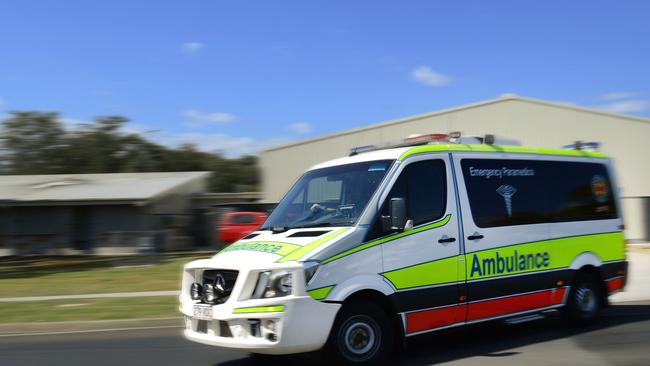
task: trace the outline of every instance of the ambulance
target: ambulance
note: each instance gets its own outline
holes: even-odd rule
[[[490,135],[475,137],[453,133],[412,136],[391,146],[354,148],[349,156],[316,165],[304,173],[283,198],[261,228],[229,246],[210,259],[196,260],[184,266],[179,306],[185,320],[184,337],[203,344],[240,349],[259,354],[288,354],[320,350],[333,362],[351,364],[371,364],[387,359],[391,352],[411,336],[497,319],[515,322],[535,319],[557,309],[570,321],[585,324],[595,320],[611,294],[624,289],[627,269],[619,193],[611,160],[597,150],[596,143],[577,143],[562,149],[530,148]]]

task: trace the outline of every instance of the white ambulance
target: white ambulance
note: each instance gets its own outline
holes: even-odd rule
[[[405,337],[499,318],[526,320],[558,308],[572,321],[591,322],[607,302],[608,295],[624,288],[627,268],[620,205],[612,163],[605,155],[578,143],[571,149],[543,149],[501,145],[494,136],[464,137],[456,134],[411,137],[395,147],[354,149],[350,156],[320,164],[307,171],[286,194],[261,229],[232,244],[210,259],[193,261],[184,267],[179,307],[185,318],[185,336],[192,341],[264,354],[282,354],[324,350],[324,355],[340,363],[373,363],[386,358]]]

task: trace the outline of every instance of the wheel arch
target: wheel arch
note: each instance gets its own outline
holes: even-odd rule
[[[592,252],[584,252],[577,256],[573,261],[569,267],[574,273],[570,283],[572,287],[575,280],[580,273],[589,273],[596,278],[600,286],[601,302],[603,306],[608,305],[608,298],[607,285],[603,276],[601,269],[603,262],[599,256]]]
[[[342,303],[342,308],[347,304],[359,301],[366,301],[376,304],[382,308],[393,322],[393,327],[395,331],[395,337],[396,345],[401,347],[405,339],[405,324],[398,310],[398,306],[393,300],[394,289],[389,285],[380,276],[365,275],[361,276],[356,276],[336,286],[332,293],[328,298],[328,301],[334,301]]]
[[[576,257],[572,262],[569,267],[570,269],[575,270],[580,270],[585,267],[589,266],[597,268],[601,266],[603,262],[601,258],[596,254],[592,252],[583,252]]]
[[[387,297],[395,292],[393,288],[379,275],[374,275],[366,274],[362,275],[354,276],[335,286],[331,293],[326,300],[330,301],[343,302],[355,293],[363,291],[375,291]]]

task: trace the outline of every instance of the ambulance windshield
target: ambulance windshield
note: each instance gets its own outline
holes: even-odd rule
[[[387,172],[393,160],[378,160],[330,167],[309,171],[302,176],[281,201],[265,223],[262,230],[272,229],[281,231],[296,228],[338,226],[350,226],[355,223]]]

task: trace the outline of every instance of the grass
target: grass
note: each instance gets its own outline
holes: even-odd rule
[[[190,254],[180,255],[160,254],[162,255],[121,257],[44,257],[0,259],[0,297],[42,296],[141,291],[179,290],[182,265],[192,260],[209,257],[209,254]],[[152,318],[179,316],[177,296],[162,296],[160,297],[126,298],[106,298],[38,301],[32,302],[0,302],[0,323],[77,321]]]
[[[78,321],[149,318],[173,317],[179,316],[178,307],[178,299],[174,296],[165,296],[161,297],[129,298],[114,298],[67,300],[60,300],[29,302],[18,302],[0,303],[0,323],[20,323],[43,322]]]
[[[0,297],[40,296],[139,291],[158,291],[175,290],[179,288],[182,265],[194,259],[210,257],[210,254],[171,255],[163,254],[159,255],[130,257],[81,257],[59,258],[46,257],[36,258],[18,258],[0,259]]]

